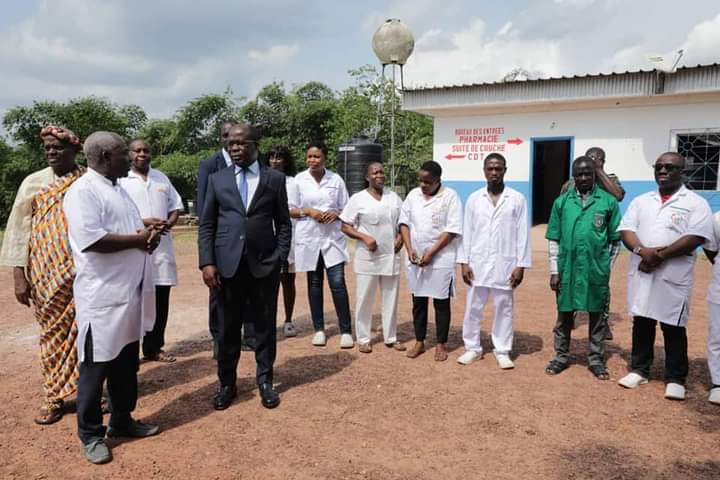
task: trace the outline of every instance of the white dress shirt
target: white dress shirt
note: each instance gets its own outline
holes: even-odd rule
[[[64,200],[63,209],[67,219],[70,244],[77,273],[73,289],[76,307],[76,318],[79,332],[77,343],[80,362],[85,360],[85,340],[88,330],[92,327],[93,361],[98,362],[110,361],[115,358],[125,346],[142,338],[145,332],[152,330],[155,318],[155,296],[152,262],[148,254],[139,249],[128,249],[112,253],[100,253],[85,250],[108,234],[133,234],[144,228],[139,211],[125,190],[89,167],[86,173],[69,188]]]
[[[232,159],[229,154],[225,148],[222,148],[221,151],[227,167],[231,166],[233,163]]]
[[[257,189],[259,182],[259,169],[260,169],[258,161],[256,159],[245,171],[245,175],[248,187],[248,191],[247,204],[245,205],[246,211],[249,210],[254,195]],[[235,165],[235,173],[238,192],[240,192],[243,173],[243,169],[239,165]]]
[[[326,268],[348,261],[348,255],[345,237],[340,230],[341,226],[340,220],[327,224],[320,223],[309,217],[303,217],[297,221],[295,243],[295,266],[296,272],[315,271],[321,252]],[[348,195],[344,181],[339,175],[326,169],[321,181],[317,182],[307,169],[295,176],[296,190],[294,195],[288,202],[290,208],[313,208],[323,211],[333,210],[339,213],[343,211],[348,201]]]
[[[644,247],[654,247],[667,246],[684,236],[694,235],[710,240],[713,236],[712,213],[706,200],[683,186],[669,199],[663,203],[658,191],[648,192],[632,200],[617,230],[634,232]],[[676,326],[683,326],[687,324],[695,261],[695,251],[690,254],[666,260],[650,274],[637,270],[642,258],[638,255],[631,255],[628,276],[628,293],[629,311],[631,315],[645,317]]]
[[[340,216],[341,221],[351,225],[361,233],[371,236],[377,242],[377,249],[372,253],[363,242],[358,240],[356,247],[353,265],[355,273],[374,275],[398,275],[400,266],[400,255],[394,252],[395,239],[398,233],[398,221],[402,204],[400,197],[390,189],[384,187],[381,199],[377,200],[367,190],[363,190],[351,196],[347,205]]]
[[[531,251],[529,239],[527,204],[525,197],[518,192],[506,186],[494,206],[486,187],[473,193],[466,201],[463,226],[463,236],[458,249],[458,263],[469,265],[474,275],[473,285],[501,289],[511,289],[510,276],[516,267],[530,268],[531,264]]]
[[[165,174],[150,167],[148,171],[146,180],[139,174],[131,170],[126,178],[119,179],[119,183],[128,193],[139,210],[142,219],[151,218],[157,218],[167,220],[171,212],[183,209],[182,199]],[[177,270],[172,241],[172,235],[169,233],[162,236],[161,242],[152,255],[155,285],[173,286],[177,284]]]

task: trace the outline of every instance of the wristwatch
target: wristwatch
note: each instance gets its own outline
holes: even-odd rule
[[[638,245],[634,248],[633,248],[632,252],[635,254],[639,255],[642,249],[642,247]]]

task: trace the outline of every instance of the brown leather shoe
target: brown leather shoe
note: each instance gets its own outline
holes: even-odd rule
[[[61,419],[63,415],[63,409],[64,401],[57,401],[59,402],[47,403],[39,409],[38,416],[34,420],[35,423],[41,425],[47,425],[55,423]]]
[[[385,343],[386,347],[391,348],[398,351],[406,351],[407,347],[399,341],[396,341],[392,343]]]
[[[416,342],[407,352],[406,356],[409,358],[415,358],[419,356],[421,354],[425,352],[425,349],[424,342],[420,341],[416,341]]]

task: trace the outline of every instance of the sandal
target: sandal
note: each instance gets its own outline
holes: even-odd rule
[[[63,401],[58,401],[60,402],[48,403],[41,407],[39,411],[39,414],[34,420],[35,423],[41,425],[47,425],[55,423],[61,419],[63,415]]]
[[[607,380],[610,378],[607,370],[605,366],[600,364],[588,365],[589,370],[598,380]]]
[[[396,341],[392,343],[385,343],[385,346],[389,348],[393,348],[394,350],[401,351],[406,351],[407,347],[399,341]]]
[[[448,354],[444,347],[440,345],[437,345],[435,351],[434,360],[438,362],[446,361],[448,357]]]
[[[563,362],[553,359],[549,363],[545,369],[545,373],[549,375],[557,375],[570,367],[567,363]]]
[[[372,348],[370,344],[368,343],[361,343],[359,346],[359,352],[364,353],[370,353],[372,352]]]
[[[416,341],[416,342],[411,349],[407,351],[406,356],[413,359],[417,357],[425,351],[424,342]]]
[[[144,360],[149,362],[154,361],[162,363],[172,363],[176,361],[176,359],[174,356],[162,351],[161,351],[154,355],[144,356]]]

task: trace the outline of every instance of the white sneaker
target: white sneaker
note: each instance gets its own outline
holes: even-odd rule
[[[494,353],[497,363],[500,369],[514,369],[514,364],[510,358],[508,354]]]
[[[346,333],[341,335],[340,344],[340,348],[345,349],[349,349],[354,347],[354,341],[352,335]]]
[[[667,383],[665,393],[665,398],[673,400],[685,400],[686,389],[683,385],[676,383]]]
[[[317,346],[325,346],[327,341],[326,338],[324,331],[320,330],[322,331],[317,331],[314,335],[312,339],[312,345]]]
[[[637,388],[641,385],[648,383],[648,379],[634,372],[631,372],[618,381],[618,384],[626,388],[631,389]]]
[[[457,363],[464,365],[469,365],[481,358],[481,354],[473,351],[467,351],[457,359]]]
[[[708,400],[709,402],[715,404],[720,405],[720,387],[715,387],[710,390],[710,392]]]

